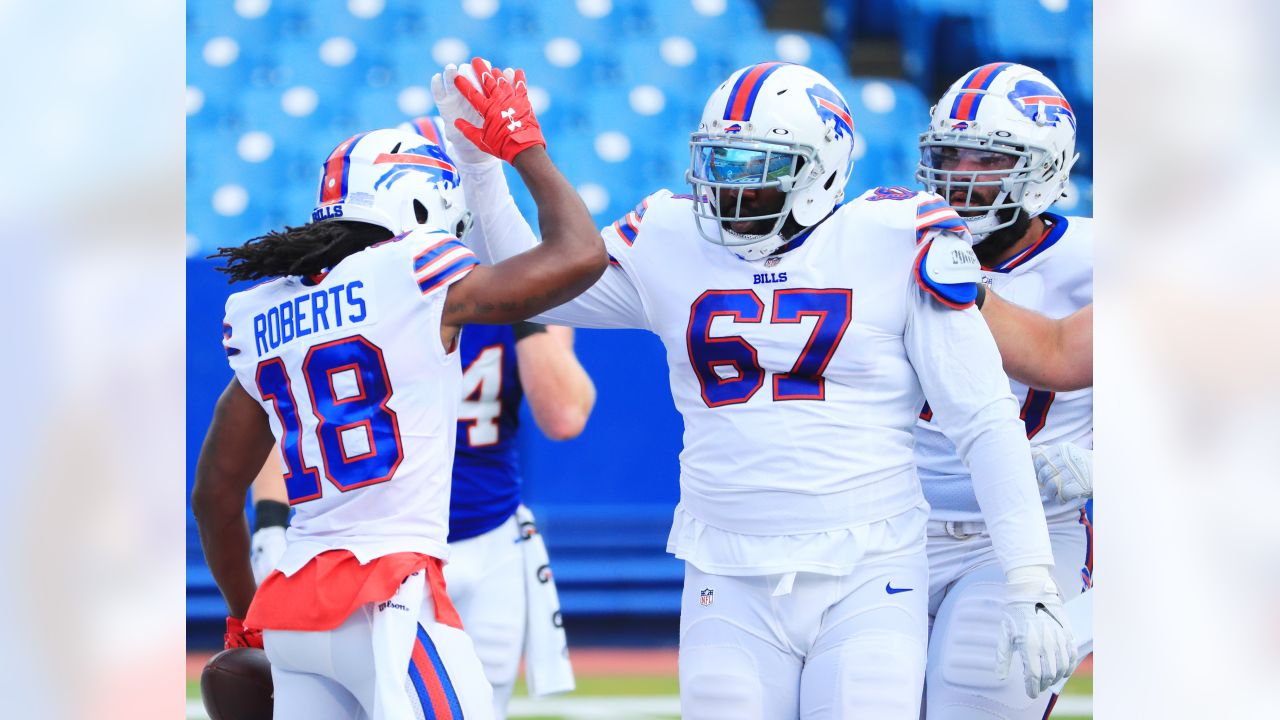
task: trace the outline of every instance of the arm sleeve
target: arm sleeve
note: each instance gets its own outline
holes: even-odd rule
[[[1034,474],[1025,430],[994,340],[977,308],[957,310],[945,306],[913,284],[910,290],[908,320],[904,339],[908,355],[937,421],[970,471],[973,487],[1004,573],[1014,568],[1035,564],[1052,566],[1053,560],[1043,509]]]
[[[500,164],[494,163],[477,166],[466,165],[462,168],[464,192],[468,207],[475,217],[474,224],[467,236],[467,243],[482,262],[493,264],[514,256],[534,247],[538,241],[526,219],[521,215],[510,193]],[[533,318],[534,321],[588,328],[649,328],[638,289],[611,256],[610,265],[597,283],[575,299]],[[614,252],[606,235],[606,246],[610,253]]]

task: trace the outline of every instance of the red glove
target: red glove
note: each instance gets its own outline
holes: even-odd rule
[[[512,83],[501,72],[482,59],[474,58],[471,65],[480,83],[479,89],[468,79],[459,74],[455,79],[455,85],[463,96],[483,117],[483,127],[479,128],[460,118],[455,120],[454,125],[478,148],[511,163],[519,153],[533,146],[547,146],[529,100],[524,72],[516,69]]]
[[[251,647],[264,649],[262,634],[260,630],[245,628],[241,619],[228,616],[226,620],[226,632],[224,636],[224,649]]]

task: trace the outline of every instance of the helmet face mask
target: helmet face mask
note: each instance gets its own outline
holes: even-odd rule
[[[736,71],[709,96],[698,131],[690,137],[690,165],[685,177],[693,188],[695,222],[703,239],[732,249],[734,253],[747,260],[763,259],[788,241],[781,234],[789,222],[804,229],[824,219],[840,203],[852,168],[853,126],[847,105],[835,87],[820,74],[803,66],[768,61]]]
[[[444,147],[423,136],[397,129],[384,129],[359,134],[339,144],[324,163],[317,204],[312,214],[312,221],[360,221],[380,226],[398,235],[421,226],[444,230],[460,238],[472,225],[471,213],[466,209],[458,172]]]
[[[786,142],[744,141],[727,134],[695,133],[691,138],[691,168],[686,175],[696,194],[707,198],[707,203],[696,203],[694,209],[698,228],[705,240],[730,247],[751,245],[779,234],[791,212],[794,196],[792,192],[815,180],[816,174],[808,171],[798,180],[799,172],[819,166],[813,147]],[[757,202],[748,202],[744,208],[744,192],[751,192],[754,200],[761,190],[775,190],[782,194],[781,206],[775,209],[763,207]],[[760,225],[771,220],[772,226],[760,233],[743,233],[735,231],[731,226],[749,223]]]
[[[1023,213],[1030,218],[1040,214],[1062,195],[1077,156],[1074,152],[1076,120],[1068,102],[1048,78],[1030,67],[1009,63],[993,63],[971,71],[954,83],[932,109],[930,128],[920,136],[921,159],[915,176],[929,191],[941,195],[964,218],[976,245],[994,232],[1014,225]]]

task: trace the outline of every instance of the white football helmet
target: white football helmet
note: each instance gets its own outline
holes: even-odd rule
[[[1071,168],[1079,155],[1075,153],[1076,117],[1065,97],[1053,82],[1034,68],[1012,63],[993,63],[971,70],[954,83],[932,109],[930,128],[920,136],[921,159],[916,176],[930,191],[939,194],[963,215],[976,244],[994,231],[1012,225],[1024,210],[1030,218],[1039,215],[1064,193]],[[973,198],[976,188],[997,188],[991,200]],[[997,213],[1012,208],[1012,214],[1002,222]]]
[[[691,135],[691,165],[686,177],[697,200],[693,205],[699,231],[708,241],[729,247],[738,255],[750,261],[767,256],[789,240],[779,234],[789,215],[804,228],[823,220],[840,202],[853,165],[853,120],[843,96],[825,77],[807,67],[779,62],[765,62],[737,70],[713,92],[705,107],[697,133]],[[742,216],[742,191],[773,188],[785,193],[785,203],[777,213]],[[766,234],[743,235],[725,227],[726,222],[771,220],[775,222]],[[736,202],[722,204],[722,190],[736,191]]]
[[[381,129],[356,135],[337,145],[323,165],[317,205],[312,214],[312,221],[344,220],[366,222],[383,227],[398,235],[420,226],[444,229],[460,239],[472,225],[471,213],[466,209],[459,173],[443,146],[422,135],[398,129]]]

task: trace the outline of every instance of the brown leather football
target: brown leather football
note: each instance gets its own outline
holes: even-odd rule
[[[273,712],[273,686],[269,662],[263,650],[255,648],[231,648],[214,655],[204,667],[201,677],[201,693],[204,707],[212,720],[271,720]]]

